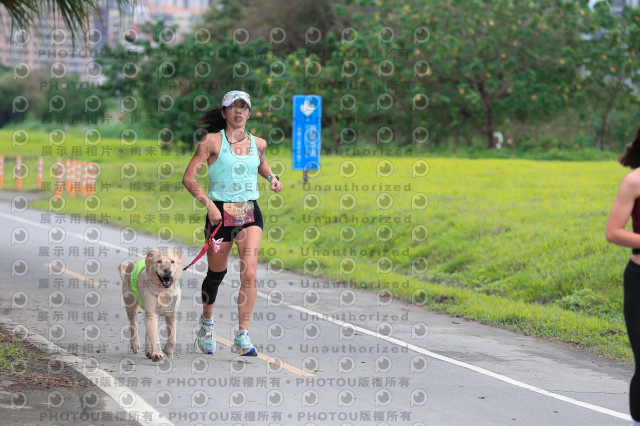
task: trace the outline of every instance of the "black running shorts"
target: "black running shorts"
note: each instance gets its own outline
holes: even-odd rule
[[[263,229],[263,218],[260,209],[256,200],[252,200],[254,207],[254,221],[240,226],[228,226],[222,225],[215,234],[215,239],[223,238],[223,242],[229,242],[234,241],[236,235],[243,229],[253,226],[257,226]],[[209,238],[210,234],[217,226],[212,226],[208,218],[208,214],[205,214],[205,227],[204,231],[205,239]],[[224,202],[220,201],[213,201],[216,206],[223,215],[223,206]]]

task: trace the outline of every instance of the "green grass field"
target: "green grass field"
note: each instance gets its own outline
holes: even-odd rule
[[[622,316],[622,273],[630,251],[608,244],[604,237],[606,217],[625,169],[614,162],[564,162],[542,161],[369,156],[363,157],[323,156],[321,172],[311,172],[310,185],[302,186],[302,171],[291,171],[291,153],[281,148],[266,157],[285,185],[281,194],[274,194],[262,183],[260,205],[266,218],[261,260],[280,267],[380,291],[388,291],[410,303],[418,303],[432,309],[542,337],[578,345],[595,353],[627,362],[632,360]],[[180,184],[190,153],[162,152],[156,141],[140,140],[131,145],[116,138],[86,143],[84,135],[70,135],[59,145],[46,134],[29,131],[29,141],[13,137],[13,131],[0,131],[0,153],[9,158],[21,153],[30,169],[23,188],[35,189],[36,157],[44,153],[46,196],[32,206],[44,209],[61,207],[48,199],[53,193],[53,180],[48,169],[58,156],[98,161],[101,167],[96,198],[89,200],[65,194],[64,213],[93,214],[114,224],[133,227],[198,247],[202,245],[202,222],[206,211]],[[5,189],[13,189],[11,158],[5,162]],[[200,180],[206,190],[206,177],[203,172]]]

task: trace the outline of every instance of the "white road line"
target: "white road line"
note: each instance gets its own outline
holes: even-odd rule
[[[300,306],[284,303],[283,305],[308,314],[340,326],[347,326],[364,334],[372,336],[409,349],[429,357],[443,361],[493,378],[515,386],[524,389],[575,405],[595,411],[604,414],[626,420],[631,420],[630,415],[581,401],[552,392],[508,377],[477,366],[438,354],[396,338],[385,336],[370,330],[342,321],[334,319],[327,315],[316,312]],[[18,218],[0,212],[0,216],[21,222],[49,229],[50,227],[26,219]],[[101,244],[105,246],[122,250],[126,252],[125,248],[100,241],[96,244]],[[86,241],[86,239],[83,235],[74,233],[68,233],[68,235],[72,235]],[[258,296],[268,300],[268,295],[258,291]],[[204,276],[204,274],[194,270],[193,273]]]
[[[0,213],[0,217],[2,217],[34,226],[39,227],[45,229],[51,229],[52,225],[38,223],[30,220],[17,217],[13,215],[9,215],[5,213]],[[71,232],[68,232],[67,234],[78,238],[82,240],[87,243],[94,243],[88,240],[84,235]],[[98,244],[115,249],[120,250],[126,250],[125,248],[105,242],[100,241]]]
[[[69,353],[65,350],[7,317],[0,314],[0,324],[11,330],[21,328],[27,333],[25,337],[19,340],[29,343],[42,350],[55,355],[55,358],[72,367],[108,395],[124,410],[131,414],[140,424],[152,426],[175,426],[171,421],[163,417],[155,408],[150,405],[140,396],[127,387],[123,386],[118,386],[115,378],[96,366],[88,365],[86,361]]]
[[[300,306],[287,304],[284,304],[293,309],[335,324],[341,326],[345,326],[364,334],[372,336],[409,349],[429,357],[462,367],[493,378],[527,390],[582,407],[604,414],[630,421],[631,419],[630,415],[622,413],[595,405],[587,403],[530,385],[480,367],[438,354],[396,338],[385,336],[373,331],[342,321],[332,318],[327,315],[316,312]]]

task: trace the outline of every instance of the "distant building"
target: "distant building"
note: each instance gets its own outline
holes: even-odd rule
[[[163,19],[168,26],[175,24],[178,25],[178,32],[183,33],[191,30],[195,22],[201,18],[203,12],[216,2],[213,0],[156,0],[152,1],[144,0],[143,2],[148,14],[148,20],[152,22],[157,22]]]
[[[611,9],[612,14],[615,16],[621,16],[623,7],[625,5],[632,7],[639,7],[640,5],[640,0],[614,0]]]
[[[138,31],[145,22],[157,22],[164,19],[166,26],[178,25],[175,42],[179,42],[185,32],[190,32],[194,24],[216,0],[139,0],[135,9],[121,16],[115,2],[111,0],[106,0],[101,9],[101,16],[93,16],[87,34],[76,34],[75,47],[71,40],[71,33],[60,17],[52,14],[46,19],[34,22],[33,29],[11,31],[11,24],[4,6],[0,5],[0,64],[11,67],[21,64],[32,70],[46,67],[51,69],[51,75],[59,77],[69,74],[78,75],[81,80],[90,81],[100,79],[100,71],[94,62],[95,55],[107,46],[112,48],[119,44],[124,44],[124,34],[145,36]]]

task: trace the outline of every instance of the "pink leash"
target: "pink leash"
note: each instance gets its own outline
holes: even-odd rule
[[[187,266],[183,268],[183,271],[188,269],[190,267],[200,259],[208,249],[211,243],[213,243],[214,251],[217,252],[220,250],[220,244],[224,238],[222,238],[215,240],[214,237],[216,233],[222,224],[222,219],[220,222],[211,235],[210,235],[201,251],[191,263]]]

